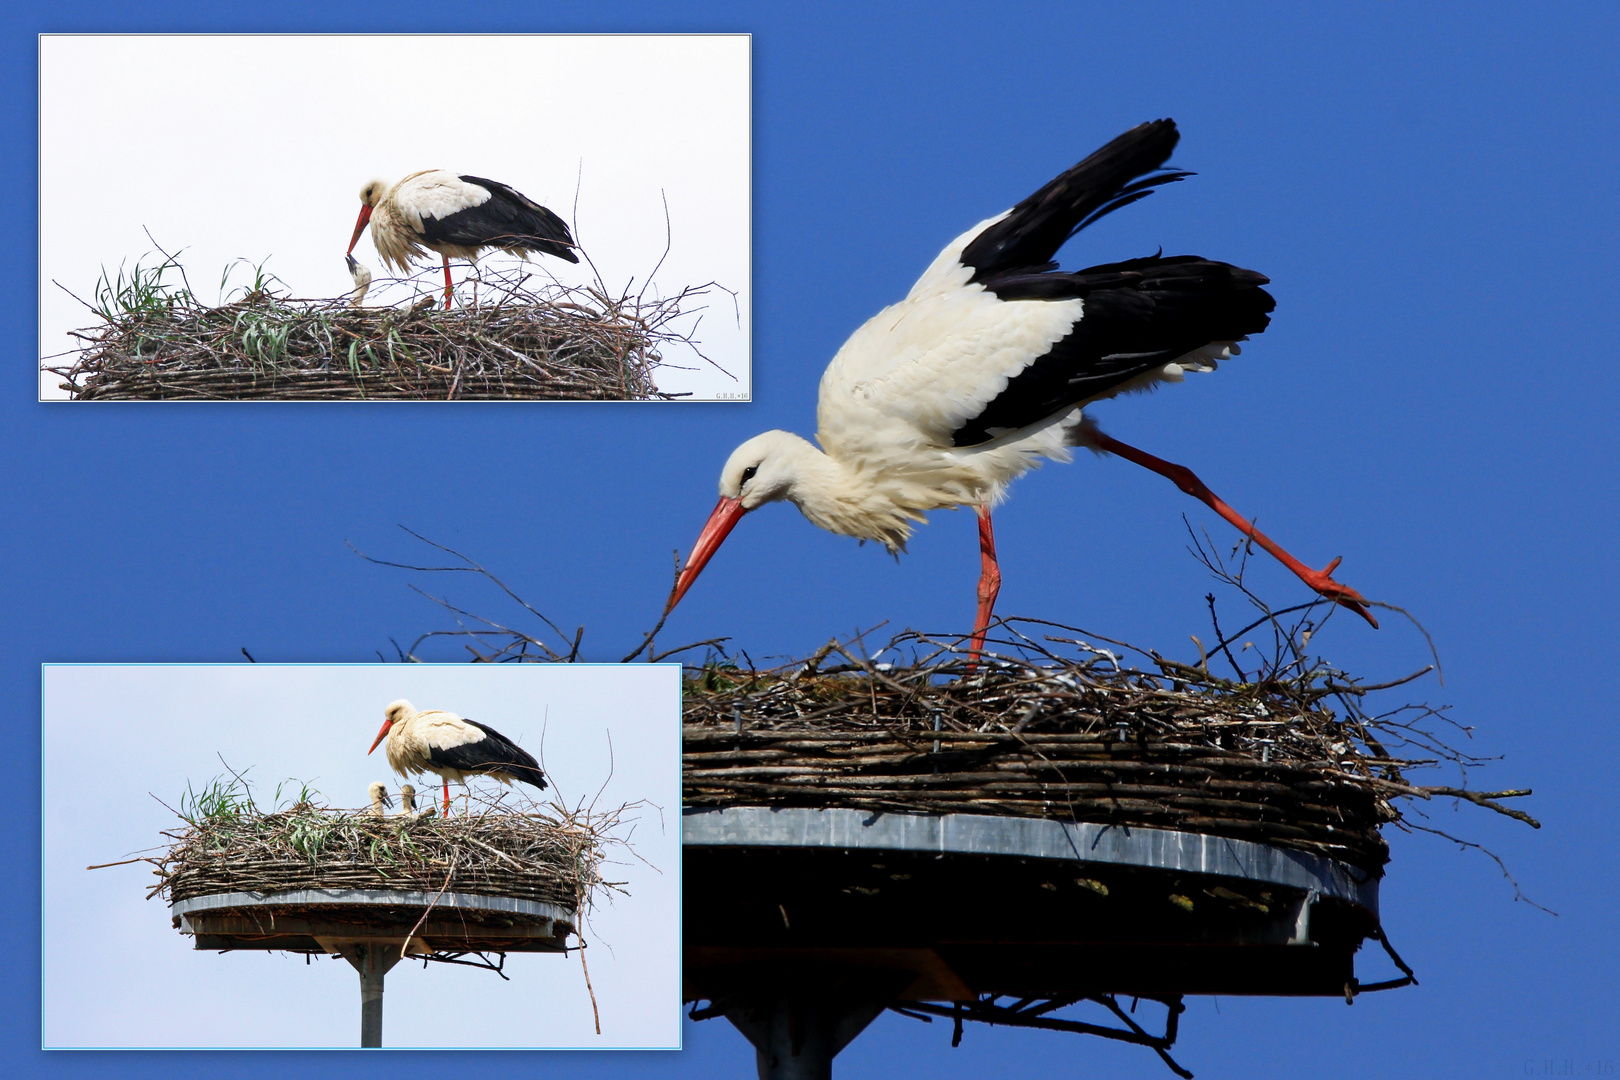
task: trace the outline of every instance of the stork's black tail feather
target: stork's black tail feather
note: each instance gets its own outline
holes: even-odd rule
[[[1154,188],[1192,174],[1174,169],[1147,176],[1165,164],[1180,138],[1173,120],[1163,119],[1141,124],[1114,139],[1016,205],[1006,217],[987,228],[963,249],[961,263],[974,269],[973,282],[1018,271],[1036,272],[1045,269],[1061,246],[1076,233],[1112,211],[1149,195]]]

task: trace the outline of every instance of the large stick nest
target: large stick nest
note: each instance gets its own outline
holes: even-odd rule
[[[685,694],[683,800],[686,807],[791,806],[919,813],[971,813],[1166,828],[1249,840],[1316,853],[1377,873],[1389,858],[1379,827],[1403,818],[1393,799],[1453,795],[1529,820],[1491,800],[1528,792],[1477,792],[1409,784],[1405,770],[1436,763],[1436,757],[1394,757],[1384,744],[1421,742],[1431,755],[1460,758],[1403,717],[1369,717],[1359,703],[1371,689],[1323,666],[1268,671],[1251,681],[1222,679],[1208,670],[1155,656],[1147,671],[1121,665],[1119,655],[1038,620],[1004,623],[1022,654],[1002,653],[988,664],[967,664],[957,643],[936,643],[916,634],[897,645],[932,646],[930,655],[910,664],[875,663],[846,645],[831,645],[809,661],[761,672],[713,662],[696,672]],[[1033,627],[1058,633],[1026,634]]]
[[[655,662],[706,647],[710,660],[688,670],[683,709],[683,805],[687,807],[797,806],[911,813],[972,813],[1175,829],[1250,840],[1321,854],[1377,874],[1390,857],[1380,826],[1438,835],[1505,864],[1490,851],[1425,823],[1420,804],[1442,797],[1469,802],[1539,828],[1535,819],[1498,801],[1531,795],[1529,789],[1483,791],[1467,787],[1467,771],[1487,762],[1448,741],[1473,734],[1438,707],[1387,694],[1436,669],[1434,663],[1391,682],[1369,683],[1329,664],[1309,649],[1337,608],[1319,598],[1275,611],[1243,583],[1243,569],[1195,534],[1193,554],[1258,615],[1234,631],[1222,630],[1214,594],[1207,595],[1213,643],[1191,664],[1082,630],[1038,619],[1006,618],[995,623],[982,660],[973,661],[965,638],[906,633],[870,653],[863,636],[829,644],[808,659],[761,668],[717,638],[657,652],[653,645],[663,618],[627,657]],[[457,621],[457,628],[424,632],[400,656],[411,661],[430,643],[456,642],[479,662],[571,662],[580,659],[583,627],[571,635],[467,555],[411,534],[456,560],[448,565],[418,565],[367,558],[382,565],[433,573],[470,573],[485,579],[539,624],[530,631],[432,596]],[[1407,774],[1443,766],[1459,771],[1457,786],[1414,784]]]
[[[576,912],[598,889],[615,885],[602,879],[603,854],[614,822],[567,820],[547,815],[487,808],[476,813],[446,817],[401,815],[384,817],[301,802],[271,814],[226,799],[223,808],[188,815],[186,828],[164,833],[174,843],[153,861],[159,880],[151,895],[162,895],[170,902],[226,892],[272,893],[298,889],[378,889],[467,893],[552,903]]]
[[[179,268],[172,260],[156,268],[137,267],[129,277],[103,278],[92,306],[99,324],[73,334],[83,345],[64,366],[49,367],[76,400],[358,399],[385,400],[668,400],[675,396],[659,392],[654,377],[670,345],[697,351],[684,318],[698,310],[709,286],[689,288],[662,299],[643,292],[614,296],[603,287],[575,288],[552,283],[537,285],[523,270],[479,273],[476,304],[442,311],[430,293],[400,307],[356,307],[341,299],[297,300],[273,291],[274,279],[264,274],[234,302],[212,307],[197,300],[188,286],[167,284],[163,272]]]

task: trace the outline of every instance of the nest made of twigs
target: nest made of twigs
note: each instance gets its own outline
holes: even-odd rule
[[[138,288],[121,276],[117,285],[97,288],[99,325],[72,334],[83,344],[66,365],[49,368],[76,400],[314,400],[670,400],[653,379],[668,345],[693,345],[687,333],[674,328],[708,287],[689,288],[664,299],[641,293],[614,297],[602,289],[533,284],[523,272],[481,272],[478,303],[443,311],[431,295],[401,307],[355,307],[343,300],[300,300],[277,294],[266,280],[233,302],[214,307],[199,302],[186,286],[170,286],[137,267]]]
[[[1215,593],[1208,594],[1213,645],[1198,644],[1196,665],[1054,621],[1023,618],[996,619],[977,662],[966,638],[905,632],[872,653],[867,634],[827,645],[809,658],[761,668],[721,636],[658,651],[653,644],[663,618],[622,661],[666,659],[702,647],[710,658],[689,668],[683,703],[683,804],[687,809],[788,806],[925,814],[972,813],[1175,829],[1250,840],[1321,854],[1377,874],[1390,857],[1381,826],[1432,834],[1488,855],[1512,882],[1503,860],[1482,846],[1433,826],[1419,804],[1441,797],[1466,801],[1539,829],[1536,819],[1499,801],[1530,796],[1530,789],[1483,791],[1467,787],[1469,772],[1490,762],[1453,744],[1473,735],[1442,707],[1389,696],[1437,668],[1438,661],[1387,683],[1370,682],[1339,669],[1310,650],[1337,608],[1320,598],[1274,610],[1243,583],[1243,560],[1223,559],[1211,542],[1193,534],[1194,556],[1255,610],[1235,632],[1221,629]],[[370,559],[382,565],[435,573],[471,573],[490,582],[538,625],[531,631],[435,597],[460,626],[421,634],[399,656],[412,661],[428,641],[452,640],[484,663],[577,661],[585,630],[568,633],[475,560],[414,533],[416,539],[453,557],[453,565],[429,566]],[[1458,786],[1413,783],[1410,774],[1439,766],[1458,771]]]
[[[153,892],[171,902],[226,892],[272,893],[298,889],[377,889],[466,893],[552,903],[574,912],[604,882],[601,875],[603,840],[596,828],[543,815],[500,810],[447,817],[402,815],[385,817],[300,803],[272,814],[247,811],[191,819],[186,828],[165,833],[174,843],[154,860],[159,881]]]
[[[683,793],[686,807],[789,806],[917,813],[968,813],[1166,828],[1243,839],[1321,854],[1375,873],[1389,860],[1379,826],[1402,819],[1394,799],[1451,794],[1530,821],[1490,800],[1526,792],[1485,793],[1408,784],[1403,772],[1436,759],[1392,757],[1379,720],[1335,704],[1357,700],[1369,690],[1322,666],[1241,683],[1216,677],[1207,669],[1158,658],[1150,671],[1124,667],[1114,652],[1050,634],[1030,655],[971,666],[954,645],[912,665],[877,664],[842,646],[831,646],[807,662],[760,672],[710,663],[690,678],[684,702]],[[1080,655],[1060,656],[1050,642],[1076,644]]]

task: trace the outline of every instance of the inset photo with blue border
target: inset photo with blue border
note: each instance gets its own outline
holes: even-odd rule
[[[42,1043],[45,1048],[422,1048],[679,1049],[681,1041],[680,666],[666,665],[62,665],[42,667]]]

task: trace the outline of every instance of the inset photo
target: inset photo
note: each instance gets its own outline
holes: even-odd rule
[[[46,665],[42,672],[42,1042],[43,1048],[420,1048],[679,1049],[681,1028],[680,675],[679,665],[370,665]]]
[[[750,38],[733,35],[46,35],[40,38],[40,396],[42,400],[298,400],[747,401],[750,396]]]

